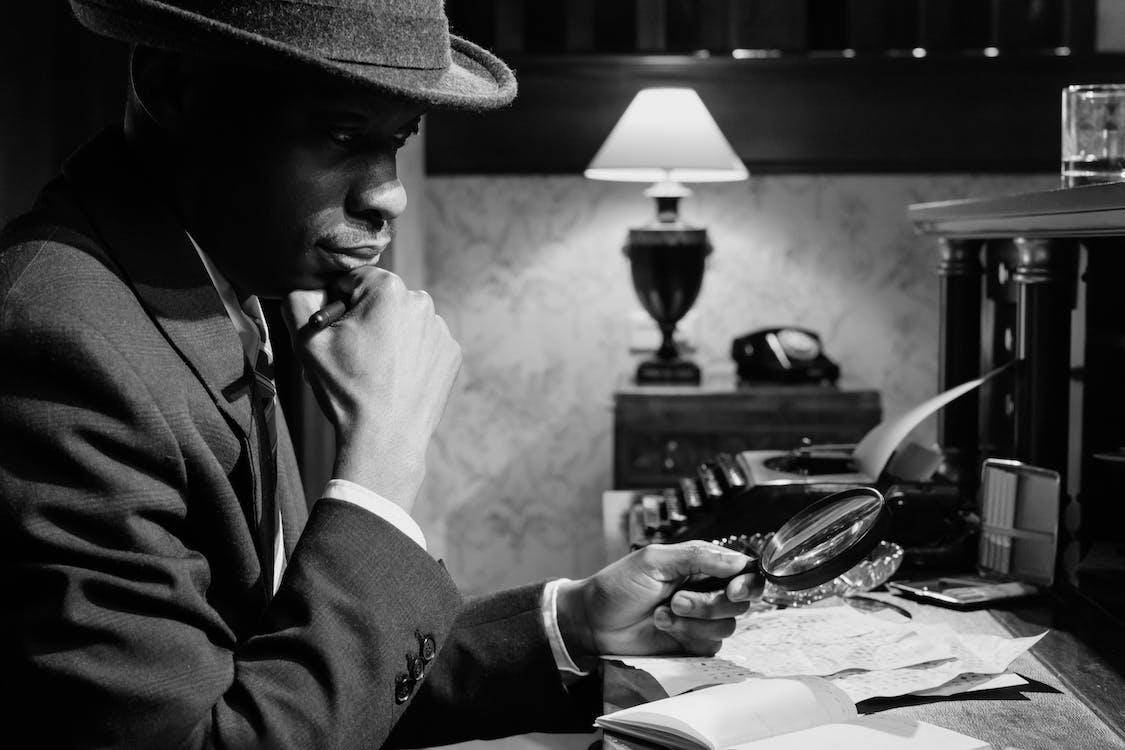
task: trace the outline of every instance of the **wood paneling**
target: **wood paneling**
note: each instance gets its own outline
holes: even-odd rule
[[[637,90],[654,84],[696,87],[741,157],[756,172],[971,172],[1054,171],[1058,148],[1058,91],[1068,83],[1125,80],[1125,57],[1094,56],[1096,0],[623,0],[594,3],[590,0],[448,0],[453,29],[503,53],[516,68],[522,93],[513,107],[483,117],[435,113],[427,155],[432,173],[580,173]]]
[[[896,57],[733,59],[728,56],[703,59],[686,56],[529,56],[510,58],[520,82],[520,94],[512,107],[483,115],[441,112],[431,114],[427,142],[427,165],[432,174],[481,173],[581,173],[636,92],[646,86],[670,85],[695,87],[740,157],[756,173],[878,172],[1053,172],[1059,167],[1059,92],[1065,84],[1125,81],[1125,56],[945,57]]]

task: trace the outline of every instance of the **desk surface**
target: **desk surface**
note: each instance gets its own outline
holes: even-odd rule
[[[919,622],[948,624],[960,631],[1020,636],[1040,633],[1049,626],[1052,631],[1010,667],[1030,683],[1019,687],[940,698],[877,699],[859,704],[860,713],[890,712],[943,726],[990,743],[998,750],[1056,750],[1072,748],[1086,750],[1125,750],[1125,738],[1117,732],[1125,727],[1125,679],[1071,633],[1053,626],[1057,621],[1051,607],[1039,604],[1006,610],[960,612],[902,599],[897,601]],[[605,664],[605,699],[607,712],[666,696],[657,683],[646,673],[616,664]],[[652,746],[607,735],[605,743],[606,750],[633,750]]]

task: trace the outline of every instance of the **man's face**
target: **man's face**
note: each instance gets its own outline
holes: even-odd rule
[[[178,203],[191,234],[239,291],[276,298],[294,289],[323,289],[333,278],[360,266],[375,264],[391,239],[393,221],[406,208],[406,193],[396,174],[396,152],[418,127],[421,106],[377,97],[328,80],[240,70],[222,71],[206,66],[193,73],[189,70],[185,96]]]

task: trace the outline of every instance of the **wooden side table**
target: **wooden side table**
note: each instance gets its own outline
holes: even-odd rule
[[[805,437],[815,443],[854,443],[881,420],[881,403],[878,391],[813,385],[803,386],[760,385],[740,387],[732,382],[706,382],[700,386],[622,386],[614,395],[614,488],[625,489],[666,487],[718,453],[757,449],[786,449],[797,447]]]

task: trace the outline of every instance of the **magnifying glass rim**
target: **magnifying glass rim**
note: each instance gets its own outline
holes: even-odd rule
[[[889,516],[884,496],[874,487],[854,487],[827,496],[808,506],[793,517],[812,513],[820,507],[854,496],[872,496],[880,502],[876,520],[849,548],[828,560],[808,570],[790,575],[779,575],[768,573],[762,564],[765,557],[766,548],[759,560],[759,570],[767,580],[789,591],[808,589],[828,582],[849,570],[869,555],[885,535]],[[780,528],[791,522],[792,518]]]

